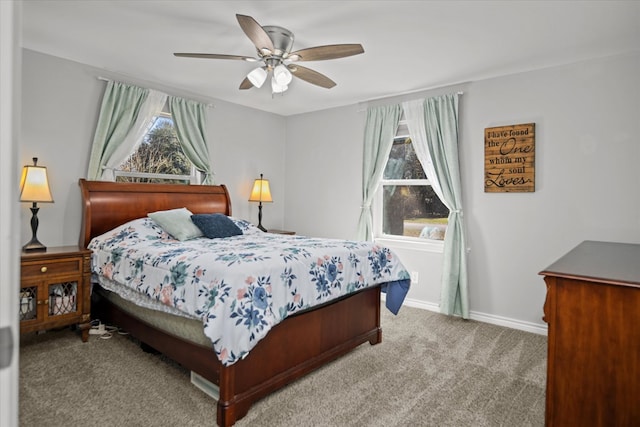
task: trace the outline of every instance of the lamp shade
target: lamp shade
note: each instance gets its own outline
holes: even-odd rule
[[[34,162],[34,165],[27,165],[23,167],[22,175],[20,183],[20,201],[23,202],[52,203],[53,201],[49,185],[46,167],[37,166],[37,158],[33,158]]]
[[[262,86],[265,81],[267,77],[267,72],[264,68],[260,67],[258,67],[251,71],[247,76],[247,77],[252,84],[254,86],[258,88]]]
[[[283,93],[288,89],[288,85],[279,85],[274,77],[271,80],[272,90],[272,94],[278,94]]]
[[[292,75],[288,68],[285,65],[281,64],[276,66],[273,72],[273,78],[279,86],[287,86],[292,80]]]
[[[254,202],[273,202],[270,190],[269,181],[262,178],[262,173],[260,178],[255,180],[250,196],[249,201]]]

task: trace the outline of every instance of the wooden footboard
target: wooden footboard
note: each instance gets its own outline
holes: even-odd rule
[[[220,397],[217,406],[217,423],[222,426],[230,426],[245,415],[253,403],[276,390],[333,360],[366,342],[373,344],[381,343],[380,312],[380,287],[364,290],[322,307],[290,317],[275,327],[251,351],[246,358],[228,367],[222,366],[212,349],[198,345],[157,329],[103,299],[97,302],[94,313],[104,321],[117,325],[128,331],[132,336],[161,352],[182,365],[218,385]]]

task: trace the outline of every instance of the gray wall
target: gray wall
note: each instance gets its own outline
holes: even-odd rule
[[[47,246],[77,244],[79,237],[81,206],[78,178],[85,177],[92,142],[105,84],[98,76],[119,80],[118,76],[84,65],[28,50],[23,50],[22,140],[20,146],[20,158],[23,164],[31,164],[31,157],[38,157],[40,165],[47,166],[54,204],[40,204],[38,239]],[[180,93],[164,87],[151,86],[146,83],[123,78],[122,81],[213,104],[208,110],[207,132],[216,183],[227,184],[231,195],[233,215],[257,222],[257,204],[247,202],[253,181],[262,172],[270,181],[274,202],[263,206],[263,223],[266,227],[281,228],[285,203],[284,178],[285,121],[283,117],[216,100],[204,99],[195,94]],[[31,238],[29,205],[24,204],[21,214],[21,240],[25,243]]]
[[[463,90],[460,106],[460,160],[463,185],[464,215],[468,232],[469,280],[472,317],[530,330],[543,331],[542,310],[546,289],[538,272],[584,239],[640,243],[640,175],[636,172],[640,154],[640,81],[640,55],[608,58],[481,81],[375,102],[381,104]],[[287,119],[287,176],[305,177],[298,180],[287,180],[285,224],[299,232],[334,237],[353,236],[360,210],[361,151],[365,105],[294,116]],[[536,191],[532,193],[484,193],[484,127],[529,123],[536,123]],[[411,304],[430,308],[439,302],[442,255],[438,253],[397,249],[408,270],[419,271],[420,282],[408,293]]]
[[[640,55],[597,60],[474,83],[464,96],[462,119],[462,159],[467,225],[469,232],[472,310],[539,323],[545,291],[541,277],[537,273],[583,240],[596,240],[640,243],[640,176],[636,173],[640,157]],[[492,125],[536,122],[536,193],[500,194],[483,192],[483,129]]]
[[[538,272],[584,239],[640,243],[640,178],[636,171],[639,158],[640,54],[607,58],[476,82],[376,102],[381,104],[463,90],[460,107],[460,147],[465,221],[468,229],[469,277],[472,318],[543,332],[542,309],[546,289]],[[354,239],[360,210],[362,142],[366,105],[354,105],[286,118],[215,100],[202,100],[215,103],[207,124],[216,181],[230,186],[234,215],[257,222],[257,207],[246,201],[253,179],[261,172],[270,179],[275,202],[264,207],[264,222],[267,227],[287,228],[306,235]],[[39,240],[48,245],[75,244],[78,237],[81,210],[77,179],[84,176],[104,85],[96,76],[117,77],[83,65],[24,50],[22,136],[19,155],[25,165],[33,155],[40,157],[41,164],[48,166],[56,204],[41,206]],[[483,192],[484,127],[536,122],[536,193],[489,194]],[[420,281],[409,293],[410,304],[432,309],[439,303],[442,253],[396,248],[409,271],[419,271]],[[22,241],[29,241],[29,211],[25,205],[22,211]],[[198,94],[173,93],[167,88],[149,86],[172,94],[198,99]]]

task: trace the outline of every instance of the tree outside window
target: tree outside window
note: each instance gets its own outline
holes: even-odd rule
[[[135,152],[121,164],[116,174],[116,182],[125,182],[166,183],[174,183],[189,184],[195,177],[195,169],[184,153],[180,144],[171,115],[167,113],[163,113],[157,117]]]
[[[382,235],[399,236],[414,238],[437,240],[443,240],[447,225],[449,211],[435,193],[425,174],[415,152],[411,139],[406,136],[397,136],[394,140],[384,172],[381,184],[382,198]],[[407,127],[400,126],[399,135]]]

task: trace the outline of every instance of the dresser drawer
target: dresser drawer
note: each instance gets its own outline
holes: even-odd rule
[[[55,260],[47,261],[43,261],[26,264],[24,262],[21,268],[21,278],[46,277],[61,274],[80,274],[83,272],[82,265],[82,258],[78,258],[74,259]]]

